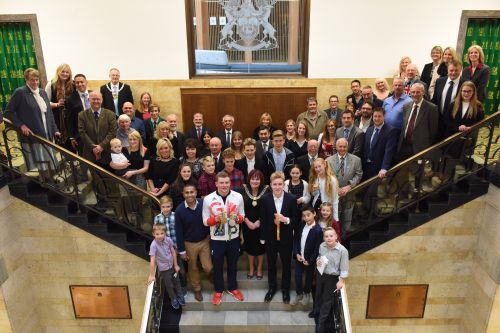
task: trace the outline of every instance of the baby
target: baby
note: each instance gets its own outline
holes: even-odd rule
[[[122,148],[121,141],[117,138],[113,138],[110,142],[111,158],[112,162],[111,166],[117,176],[123,176],[128,170],[129,161],[123,153]]]

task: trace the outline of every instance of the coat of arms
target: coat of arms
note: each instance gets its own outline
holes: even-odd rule
[[[219,48],[226,50],[253,51],[264,49],[272,49],[278,47],[275,35],[276,30],[269,22],[269,18],[274,5],[278,0],[219,0],[219,3],[223,8],[226,14],[227,22],[220,32]]]

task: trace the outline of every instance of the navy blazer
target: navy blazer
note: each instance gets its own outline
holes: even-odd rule
[[[132,93],[129,85],[119,82],[118,84],[119,88],[118,99],[118,111],[121,116],[122,112],[122,107],[125,102],[129,102],[133,104],[134,102]],[[115,112],[115,107],[113,98],[112,93],[107,86],[109,83],[100,87],[100,91],[103,97],[102,107]]]
[[[19,128],[23,125],[25,125],[35,134],[46,138],[52,140],[55,132],[59,131],[55,122],[48,97],[45,91],[40,88],[39,93],[44,100],[47,106],[46,118],[47,128],[47,132],[44,127],[40,108],[31,90],[28,86],[23,86],[18,88],[14,91],[6,108],[6,118],[10,119],[15,126]],[[26,142],[29,140],[24,136],[20,136],[20,142]]]
[[[378,135],[370,145],[371,138],[375,129],[375,126],[370,126],[367,130],[364,137],[364,144],[363,173],[364,179],[370,178],[378,174],[381,169],[388,170],[390,169],[393,157],[396,150],[398,135],[399,130],[385,123],[380,130]]]
[[[260,235],[260,239],[266,241],[266,246],[277,243],[277,228],[274,222],[274,214],[277,212],[272,192],[264,195],[262,198],[259,206],[261,219]],[[293,247],[293,235],[296,230],[298,222],[298,208],[295,196],[284,191],[283,206],[282,204],[281,214],[290,219],[290,224],[280,223],[280,244],[288,244]]]
[[[198,141],[198,137],[195,125],[186,132],[185,133],[186,138],[193,138],[198,145],[203,146],[204,146],[203,137],[204,133],[207,132],[209,133],[211,137],[213,137],[213,133],[211,129],[205,126],[202,126],[201,133],[202,136],[200,141],[199,139]]]
[[[304,250],[304,258],[308,263],[314,265],[317,258],[319,254],[319,247],[323,240],[323,232],[321,228],[317,223],[315,226],[311,228],[306,239]],[[302,233],[305,226],[305,222],[301,221],[294,238],[293,256],[296,260],[296,254],[301,254],[301,243]]]
[[[231,145],[230,141],[229,144],[226,139],[226,130],[224,129],[217,131],[215,135],[217,137],[221,140],[222,146],[222,151],[231,146]],[[231,133],[231,139],[235,131],[237,131],[237,130],[233,128]]]

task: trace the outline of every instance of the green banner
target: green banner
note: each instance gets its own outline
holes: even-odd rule
[[[16,88],[25,84],[23,73],[25,69],[30,67],[37,68],[35,50],[30,25],[29,23],[0,23],[0,110],[4,110],[10,98],[12,93]]]
[[[480,45],[483,49],[485,58],[485,62],[490,68],[490,77],[487,89],[487,98],[485,101],[485,112],[487,115],[496,112],[499,107],[500,96],[498,67],[500,60],[500,19],[470,19],[468,22],[467,32],[465,41],[463,58],[464,66],[468,66],[467,50],[472,45]]]

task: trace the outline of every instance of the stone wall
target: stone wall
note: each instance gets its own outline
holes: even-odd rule
[[[354,332],[414,333],[449,332],[485,332],[497,285],[484,269],[480,269],[481,264],[478,257],[483,255],[485,262],[491,262],[490,258],[498,255],[498,214],[499,190],[491,186],[491,192],[393,240],[382,245],[350,261],[350,276],[348,280],[348,296]],[[429,284],[425,313],[423,319],[365,319],[369,284]],[[496,241],[496,250],[485,256],[486,251]],[[491,205],[496,199],[497,207]],[[487,238],[490,244],[484,242]]]
[[[17,199],[13,198],[8,208],[0,212],[0,255],[4,257],[8,278],[1,286],[13,331],[25,333],[42,331],[67,333],[78,332],[106,333],[117,332],[138,332],[145,298],[146,284],[149,267],[148,262],[116,247],[40,210]],[[110,320],[75,319],[69,288],[72,284],[83,285],[128,285],[132,313],[132,319]],[[0,323],[3,314],[0,305]]]

